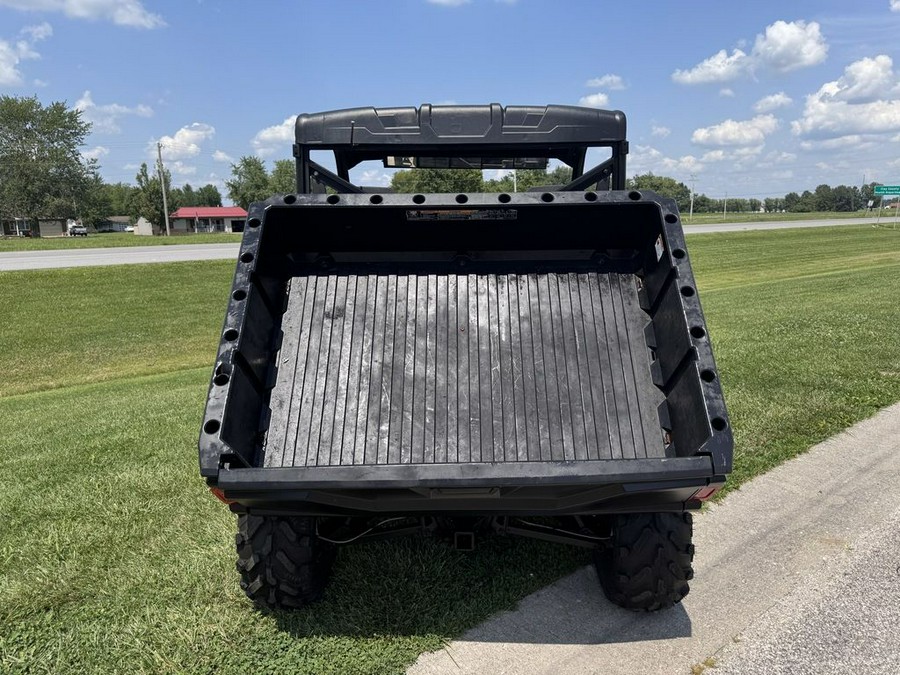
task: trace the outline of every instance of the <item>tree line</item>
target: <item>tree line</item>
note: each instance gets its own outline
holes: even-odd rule
[[[701,213],[731,212],[851,212],[865,209],[869,201],[875,199],[874,188],[879,183],[873,182],[862,186],[839,185],[834,187],[827,184],[818,185],[814,191],[790,192],[781,197],[753,198],[748,199],[732,197],[717,199],[698,192],[693,195],[693,212]],[[681,213],[688,213],[691,207],[691,191],[688,186],[674,178],[647,173],[629,178],[628,189],[648,189],[675,200]]]
[[[212,183],[196,188],[188,184],[173,189],[170,172],[164,170],[161,177],[144,162],[135,177],[135,184],[103,182],[96,159],[87,159],[80,153],[92,128],[77,109],[70,109],[62,101],[43,106],[36,97],[13,97],[0,95],[0,219],[79,218],[87,225],[101,226],[110,216],[127,215],[135,220],[142,215],[155,224],[164,222],[162,188],[165,181],[170,212],[184,206],[222,206],[222,195]],[[479,169],[417,169],[394,172],[389,186],[396,192],[521,192],[537,186],[566,184],[571,178],[571,169],[562,166],[547,170],[520,170],[487,180]],[[875,182],[860,186],[819,184],[813,191],[790,192],[781,197],[715,199],[701,193],[693,194],[693,212],[767,212],[857,211],[864,208],[874,197]],[[274,194],[287,194],[295,191],[295,171],[292,159],[275,160],[271,173],[261,158],[245,155],[231,165],[232,177],[225,182],[229,199],[245,209],[253,202],[263,200]],[[628,189],[648,189],[675,200],[683,213],[690,211],[692,198],[690,187],[671,177],[646,173],[627,180]]]

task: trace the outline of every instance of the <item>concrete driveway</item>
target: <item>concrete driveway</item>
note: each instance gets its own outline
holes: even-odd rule
[[[672,610],[650,615],[636,614],[616,608],[602,597],[593,569],[586,568],[525,599],[515,611],[503,613],[462,636],[442,651],[423,655],[408,672],[415,675],[458,673],[530,674],[691,673],[716,665],[709,675],[724,673],[900,673],[900,404],[895,405],[755,480],[695,518],[696,574],[689,596]]]

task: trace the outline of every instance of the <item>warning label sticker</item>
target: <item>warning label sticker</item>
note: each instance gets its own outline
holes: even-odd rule
[[[406,211],[407,221],[461,221],[484,220],[517,220],[517,209],[413,209],[412,209]]]
[[[664,245],[663,240],[661,235],[657,237],[655,244],[655,249],[657,260],[658,261],[660,260],[664,252]]]

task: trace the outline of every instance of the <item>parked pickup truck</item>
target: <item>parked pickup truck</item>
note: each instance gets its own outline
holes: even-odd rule
[[[461,549],[472,549],[482,536],[509,533],[592,548],[601,588],[614,603],[637,611],[667,608],[685,597],[692,574],[691,514],[722,486],[731,467],[734,442],[676,204],[656,194],[625,189],[626,123],[624,113],[567,106],[511,107],[492,105],[378,109],[362,108],[300,115],[296,122],[297,191],[250,206],[199,439],[200,470],[213,492],[238,514],[237,556],[242,588],[261,607],[294,609],[321,597],[337,545],[408,533],[439,534]],[[388,167],[534,168],[556,159],[572,168],[571,182],[522,193],[482,194],[392,194],[387,188],[363,188],[351,182],[350,169],[373,159]],[[311,151],[332,151],[333,169],[314,161]],[[586,170],[586,159],[603,160]]]

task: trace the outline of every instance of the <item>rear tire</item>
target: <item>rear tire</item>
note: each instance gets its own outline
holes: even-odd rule
[[[236,545],[238,557],[237,568],[241,576],[241,587],[249,598],[260,607],[276,610],[300,608],[321,598],[328,579],[335,556],[335,548],[316,536],[316,519],[312,517],[257,516],[242,514],[238,518]]]
[[[609,600],[622,607],[634,611],[654,611],[669,608],[683,599],[689,592],[689,582],[693,577],[692,561],[694,552],[692,542],[692,517],[690,513],[648,513],[618,515],[613,517],[611,546],[595,553],[594,561],[602,589]]]

